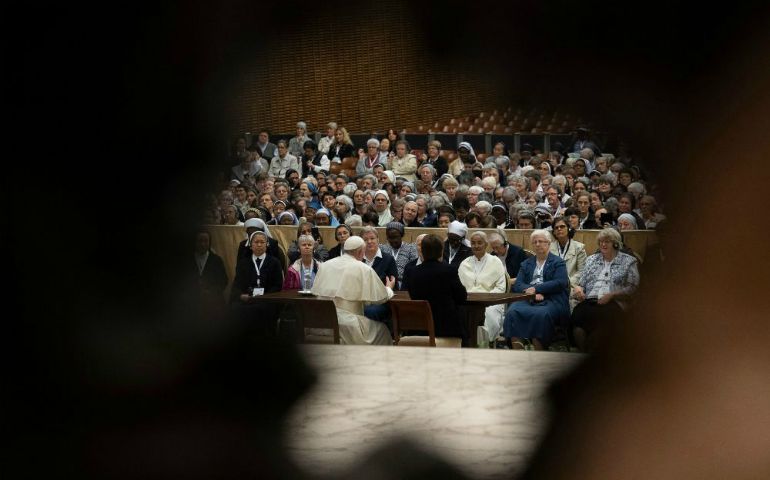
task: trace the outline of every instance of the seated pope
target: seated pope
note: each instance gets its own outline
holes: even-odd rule
[[[364,306],[368,304],[381,304],[386,302],[392,297],[396,279],[392,276],[386,278],[384,286],[374,269],[362,262],[366,242],[360,237],[352,236],[344,242],[343,254],[320,265],[311,292],[320,297],[332,299],[335,305],[340,329],[340,339],[342,344],[365,344],[392,345],[392,339],[385,324],[370,319],[364,316]]]

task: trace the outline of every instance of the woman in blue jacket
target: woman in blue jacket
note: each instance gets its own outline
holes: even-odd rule
[[[503,334],[516,350],[523,348],[522,339],[529,339],[536,350],[541,350],[547,347],[553,336],[555,325],[565,324],[570,314],[568,295],[569,289],[569,281],[565,262],[556,255],[549,253],[551,234],[545,230],[534,230],[529,238],[532,248],[536,255],[523,262],[517,275],[513,288],[513,292],[520,293],[535,294],[535,298],[529,302],[525,301],[513,302],[505,315]]]

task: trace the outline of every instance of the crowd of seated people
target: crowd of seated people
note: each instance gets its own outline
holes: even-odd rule
[[[440,142],[431,140],[425,152],[413,152],[392,128],[384,138],[372,137],[357,151],[346,128],[331,121],[318,144],[307,136],[307,125],[299,121],[295,138],[271,143],[269,131],[262,130],[249,147],[244,137],[234,141],[229,179],[215,190],[202,217],[202,223],[246,227],[229,300],[240,316],[277,314],[253,302],[253,294],[302,286],[304,272],[310,272],[311,284],[326,261],[346,257],[346,241],[355,236],[351,227],[363,225],[361,250],[351,241],[351,251],[375,271],[382,284],[398,289],[415,286],[408,279],[424,262],[417,246],[403,241],[405,227],[439,228],[446,232],[441,262],[452,268],[465,292],[517,292],[533,295],[532,300],[487,308],[485,321],[477,336],[486,347],[503,337],[510,348],[546,348],[561,331],[581,350],[590,350],[602,333],[601,325],[611,316],[620,316],[630,306],[639,278],[636,255],[622,244],[622,231],[655,229],[665,222],[652,189],[629,158],[617,159],[583,138],[571,148],[542,152],[525,143],[514,153],[503,143],[495,143],[491,156],[479,157],[470,143],[460,141],[451,157]],[[467,234],[469,228],[533,230],[529,256],[520,248],[506,243],[505,235]],[[285,254],[270,236],[268,225],[296,225],[296,237]],[[601,229],[596,254],[588,256],[586,246],[573,239],[576,230]],[[380,304],[365,307],[364,316],[390,327],[388,309]],[[337,245],[323,246],[318,226],[334,226]],[[354,173],[332,173],[332,166],[352,157]],[[203,283],[205,250],[201,242],[196,252],[199,274]],[[370,227],[385,227],[387,243],[380,245],[377,231]],[[274,332],[272,323],[262,331]],[[277,261],[264,263],[266,255]],[[469,331],[461,333],[466,344]]]

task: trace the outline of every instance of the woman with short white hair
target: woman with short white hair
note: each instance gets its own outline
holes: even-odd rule
[[[288,268],[283,285],[283,290],[309,290],[312,286],[318,267],[321,262],[313,255],[316,251],[317,243],[312,235],[303,234],[298,236],[297,245],[299,256]],[[305,278],[308,278],[309,284],[305,285]]]
[[[340,224],[345,223],[345,220],[350,216],[353,209],[353,200],[349,196],[345,195],[340,195],[336,197],[335,202],[334,208],[332,213],[334,214]]]
[[[506,267],[499,258],[488,253],[487,248],[488,243],[487,236],[484,232],[476,231],[470,237],[472,255],[463,260],[459,265],[458,272],[461,282],[468,292],[493,293],[503,293],[507,291]],[[485,309],[485,323],[477,329],[478,347],[489,348],[489,342],[494,341],[500,333],[505,312],[505,305],[493,305]]]
[[[373,170],[376,165],[381,164],[385,167],[385,165],[381,163],[379,151],[380,142],[375,138],[370,138],[366,144],[366,150],[360,157],[356,167],[356,173],[360,176],[368,174],[373,174]]]
[[[512,303],[505,316],[504,325],[504,335],[514,349],[523,349],[525,341],[529,340],[536,351],[548,347],[553,336],[555,326],[566,324],[570,314],[569,303],[569,281],[565,261],[549,252],[552,239],[548,230],[537,229],[530,234],[530,243],[535,256],[529,258],[522,263],[513,286],[513,292],[534,295],[531,301],[520,301]]]
[[[595,340],[600,337],[599,333],[606,329],[610,322],[617,322],[629,305],[629,301],[639,285],[639,276],[636,257],[620,252],[623,246],[620,233],[612,228],[604,228],[597,236],[598,251],[587,258],[579,283],[575,288],[575,296],[580,302],[575,308],[572,315],[572,330],[576,344],[581,351],[591,350],[595,345]]]
[[[296,125],[296,136],[291,138],[288,145],[288,149],[289,153],[298,158],[303,154],[304,147],[305,142],[310,141],[310,137],[306,134],[307,126],[304,121],[299,121]]]

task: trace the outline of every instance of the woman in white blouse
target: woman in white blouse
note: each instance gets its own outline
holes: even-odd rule
[[[584,244],[573,239],[575,230],[570,227],[567,221],[564,217],[557,217],[552,224],[552,232],[554,239],[550,245],[550,253],[558,256],[565,261],[570,285],[570,308],[574,309],[577,301],[572,294],[580,279],[587,256]]]

